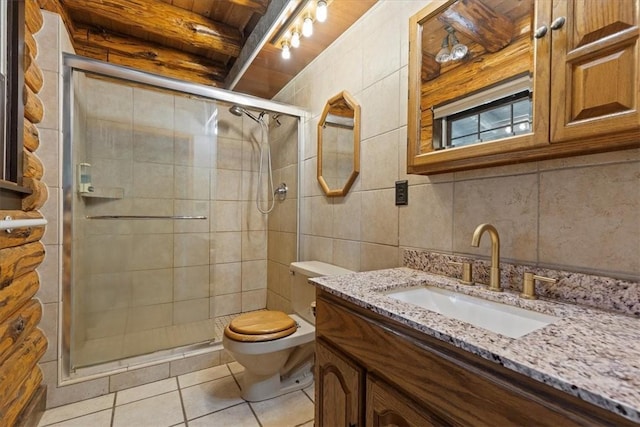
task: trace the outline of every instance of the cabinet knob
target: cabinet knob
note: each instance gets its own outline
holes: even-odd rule
[[[548,30],[547,26],[546,25],[542,25],[536,29],[534,33],[534,37],[537,39],[540,39],[545,36]]]
[[[565,17],[558,17],[558,18],[554,20],[550,26],[551,30],[557,30],[561,28],[562,28],[566,21]]]

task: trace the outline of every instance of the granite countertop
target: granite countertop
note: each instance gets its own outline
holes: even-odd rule
[[[633,317],[575,305],[544,300],[526,300],[511,292],[490,292],[483,286],[464,286],[456,279],[402,267],[399,268],[310,279],[316,286],[334,295],[475,354],[632,420],[640,423],[640,320]],[[383,292],[396,288],[426,285],[439,287],[560,317],[560,320],[518,338],[510,338],[386,296]]]

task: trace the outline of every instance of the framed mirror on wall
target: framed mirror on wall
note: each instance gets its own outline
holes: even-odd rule
[[[640,145],[640,84],[637,77],[639,72],[639,8],[636,0],[604,1],[586,9],[579,0],[523,0],[515,2],[496,0],[450,0],[430,3],[410,19],[407,172],[419,174],[432,174],[628,148]]]
[[[347,194],[359,173],[360,155],[360,106],[356,101],[346,90],[328,100],[318,123],[317,149],[318,153],[317,170],[317,179],[325,194],[330,197],[339,197]]]

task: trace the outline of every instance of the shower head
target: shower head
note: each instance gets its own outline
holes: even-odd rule
[[[262,117],[265,113],[260,113],[259,117],[254,116],[253,114],[244,108],[238,105],[232,105],[229,109],[230,112],[235,115],[240,117],[244,114],[245,114],[252,119],[257,122],[260,123],[262,122]]]

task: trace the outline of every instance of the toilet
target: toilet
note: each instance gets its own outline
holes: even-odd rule
[[[233,319],[225,329],[223,340],[223,346],[245,369],[241,382],[242,396],[245,400],[252,402],[264,400],[307,387],[313,383],[315,320],[311,306],[315,298],[315,287],[307,282],[309,277],[347,274],[353,271],[318,261],[305,261],[290,264],[291,300],[294,314],[287,314],[280,311],[266,310],[242,314]]]

